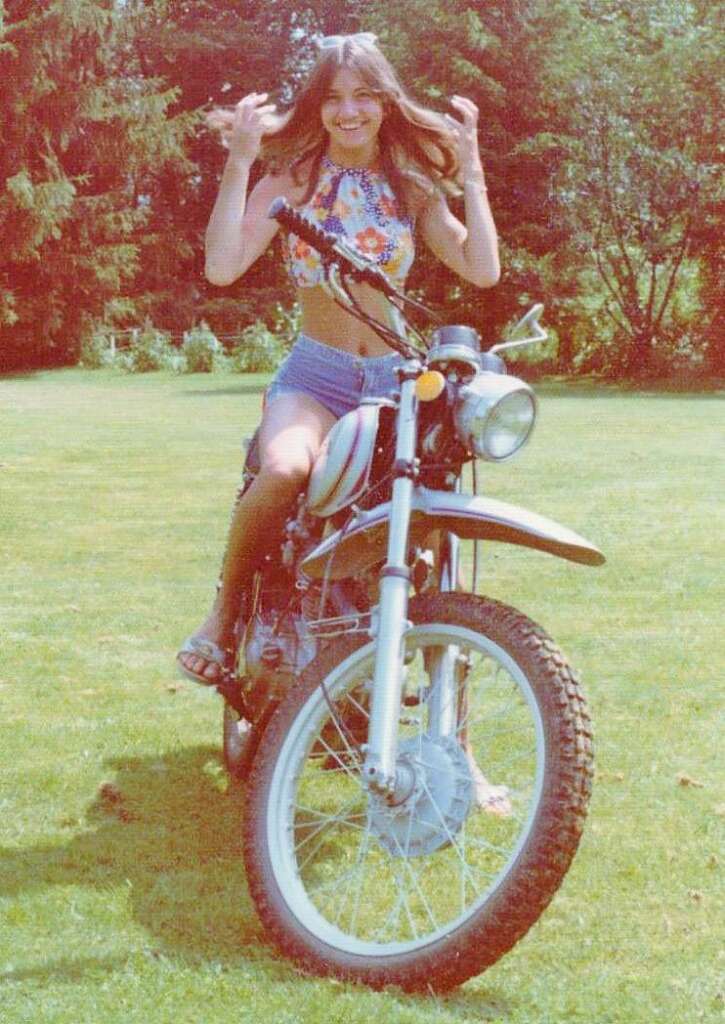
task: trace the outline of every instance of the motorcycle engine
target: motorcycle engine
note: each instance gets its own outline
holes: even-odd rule
[[[316,654],[317,642],[307,633],[304,621],[297,615],[272,608],[259,611],[249,623],[245,648],[245,673],[243,691],[244,702],[256,722],[289,689],[296,675],[303,671]]]

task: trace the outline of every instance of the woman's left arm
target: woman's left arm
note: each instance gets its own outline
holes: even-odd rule
[[[478,109],[471,100],[454,95],[451,102],[463,118],[462,122],[449,117],[448,121],[457,134],[460,165],[464,183],[465,225],[452,214],[444,198],[439,195],[424,208],[420,224],[425,241],[436,256],[447,266],[466,280],[480,287],[491,287],[499,281],[500,271],[497,232],[488,201],[484,172],[481,164],[477,133]]]

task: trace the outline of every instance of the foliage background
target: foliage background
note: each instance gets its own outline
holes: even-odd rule
[[[718,62],[725,38],[721,5],[700,0],[493,0],[485,4],[463,0],[309,0],[0,0],[0,232],[0,370],[74,363],[98,325],[122,328],[150,321],[163,330],[180,333],[205,319],[217,334],[239,333],[260,318],[272,326],[277,303],[292,300],[275,250],[263,257],[244,279],[227,289],[212,288],[203,279],[203,235],[223,162],[223,151],[201,123],[208,106],[236,102],[245,92],[268,90],[284,105],[314,56],[316,35],[372,28],[411,92],[443,111],[452,92],[471,96],[481,108],[481,146],[503,247],[504,276],[498,288],[485,294],[457,281],[424,254],[411,281],[433,303],[444,305],[492,338],[531,300],[544,300],[555,343],[546,351],[546,367],[564,373],[596,372],[637,377],[697,371],[704,377],[724,374],[725,354],[718,312],[722,299],[722,252],[717,233],[722,200],[718,119],[724,104]]]

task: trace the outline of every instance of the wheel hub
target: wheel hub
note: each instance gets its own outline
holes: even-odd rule
[[[461,746],[451,737],[434,738],[422,736],[407,740],[400,744],[397,762],[399,774],[406,779],[403,794],[391,805],[382,796],[371,795],[371,827],[381,844],[395,857],[424,856],[450,844],[466,819],[471,808],[474,792],[469,761]]]

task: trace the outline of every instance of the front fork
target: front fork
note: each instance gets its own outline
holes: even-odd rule
[[[428,731],[430,736],[436,738],[455,737],[459,726],[459,690],[458,681],[460,676],[461,654],[458,644],[428,648],[428,673],[430,681],[430,689],[428,701]],[[459,574],[459,556],[460,540],[455,534],[445,533],[441,536],[439,550],[439,591],[450,592],[457,590]]]
[[[379,609],[368,740],[362,776],[368,788],[394,802],[396,792],[407,791],[410,779],[401,777],[401,770],[397,765],[398,729],[404,679],[404,637],[410,626],[407,616],[411,573],[408,563],[408,544],[413,492],[415,484],[415,457],[417,433],[417,400],[415,394],[415,383],[419,370],[418,364],[412,361],[403,367],[395,458],[396,476],[392,490],[386,563],[380,574]],[[433,649],[430,667],[431,691],[428,710],[430,735],[446,736],[455,734],[457,720],[456,667],[459,650],[450,646],[444,649]],[[441,541],[440,590],[455,590],[458,573],[458,538],[446,534]]]

